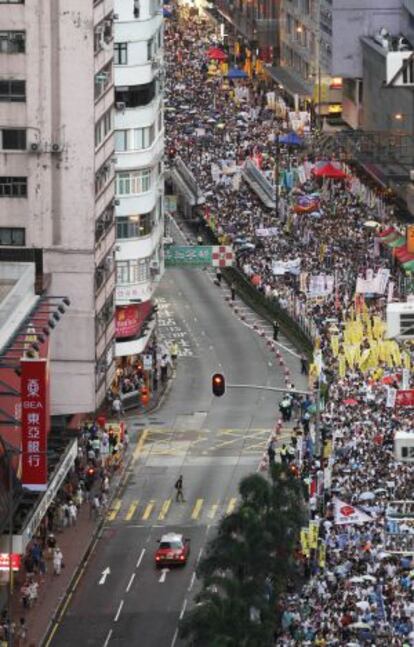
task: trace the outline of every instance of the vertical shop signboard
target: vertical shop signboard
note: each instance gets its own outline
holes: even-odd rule
[[[22,438],[22,482],[23,486],[33,491],[43,491],[47,489],[47,437],[50,423],[49,402],[48,363],[46,359],[29,359],[23,358],[21,362]]]
[[[406,231],[406,241],[407,251],[410,253],[414,253],[414,226],[412,225],[408,225]]]

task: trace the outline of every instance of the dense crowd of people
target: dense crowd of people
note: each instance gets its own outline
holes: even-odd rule
[[[321,418],[323,436],[332,446],[322,462],[313,456],[308,444],[305,450],[307,475],[325,469],[325,496],[320,496],[324,510],[316,508],[312,516],[319,524],[319,543],[325,550],[323,561],[317,558],[318,550],[311,550],[303,562],[307,579],[302,591],[288,594],[278,610],[281,628],[275,644],[285,647],[297,645],[389,645],[403,647],[414,644],[414,556],[413,528],[408,518],[404,523],[392,524],[394,502],[413,499],[413,467],[394,461],[393,442],[396,431],[413,429],[412,409],[396,409],[389,399],[389,388],[401,388],[403,366],[409,367],[411,351],[391,357],[381,347],[381,334],[372,334],[375,318],[384,318],[387,299],[399,298],[398,270],[389,254],[378,243],[378,232],[390,222],[387,205],[346,167],[343,179],[317,179],[311,172],[319,157],[318,135],[308,134],[306,148],[275,147],[275,135],[289,128],[288,111],[275,111],[268,101],[269,83],[260,77],[232,82],[208,69],[207,48],[220,43],[213,23],[188,8],[179,7],[166,33],[167,73],[166,101],[167,147],[172,164],[178,154],[193,173],[206,199],[204,217],[221,241],[234,244],[240,269],[264,295],[275,299],[297,319],[306,319],[322,363],[319,379],[329,383],[329,399]],[[240,176],[241,165],[250,157],[267,174],[280,168],[281,197],[279,214],[263,206]],[[360,299],[354,299],[357,279],[390,269],[388,288]],[[298,196],[313,195],[317,205],[313,212],[302,213],[296,208]],[[347,340],[347,321],[358,321],[363,333],[360,339]],[[376,347],[376,362],[364,365],[361,356]],[[342,360],[332,338],[339,345],[349,344]],[[300,181],[286,182],[286,175],[298,177]],[[339,521],[337,506],[342,506],[343,518]],[[356,514],[359,524],[350,518]]]

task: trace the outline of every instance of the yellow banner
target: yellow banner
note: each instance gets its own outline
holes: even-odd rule
[[[318,552],[318,559],[319,567],[321,568],[325,568],[326,564],[326,545],[324,541],[320,539],[319,543]]]
[[[309,529],[307,528],[302,528],[300,532],[300,539],[302,552],[306,557],[310,557],[309,536]]]
[[[317,549],[318,545],[319,529],[319,521],[310,520],[309,525],[309,547],[312,549]]]

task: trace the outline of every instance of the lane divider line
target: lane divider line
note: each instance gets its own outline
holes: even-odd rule
[[[120,614],[124,604],[124,600],[121,600],[121,601],[114,619],[114,622],[117,622],[119,618]]]
[[[190,584],[188,588],[188,592],[190,592],[192,589],[194,585],[196,577],[196,573],[194,571],[193,573],[190,582]]]
[[[175,632],[171,643],[171,647],[174,647],[178,637],[178,627]]]
[[[147,549],[143,548],[138,559],[136,564],[136,568],[138,568],[139,567],[141,563],[143,558],[146,551],[146,550]]]
[[[110,629],[107,636],[104,644],[103,647],[107,647],[111,638],[113,631],[114,630]]]
[[[187,605],[187,599],[185,599],[183,605],[182,609],[180,613],[179,620],[181,621],[184,615]]]
[[[131,577],[128,584],[126,588],[126,592],[129,592],[130,589],[134,580],[136,574],[134,573],[132,573]]]

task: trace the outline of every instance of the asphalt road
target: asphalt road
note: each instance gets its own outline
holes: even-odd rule
[[[159,330],[165,340],[177,340],[181,350],[176,373],[167,396],[157,412],[131,419],[129,427],[137,441],[127,483],[120,499],[116,500],[106,522],[103,535],[92,555],[83,576],[51,644],[56,647],[138,645],[142,647],[178,647],[177,628],[179,619],[191,605],[197,586],[194,569],[221,516],[232,510],[237,503],[238,483],[242,477],[256,470],[276,418],[278,398],[272,393],[254,390],[228,390],[223,398],[215,398],[211,393],[211,374],[217,371],[223,372],[228,382],[257,384],[284,387],[283,376],[262,339],[243,324],[233,313],[224,299],[224,288],[216,288],[208,271],[171,269],[165,274],[157,296],[159,300]],[[154,568],[154,555],[160,535],[171,530],[181,532],[192,540],[190,560],[184,568],[161,572]],[[183,474],[185,503],[176,503],[174,485],[179,474]],[[286,354],[297,388],[305,387],[298,374],[299,360]]]

